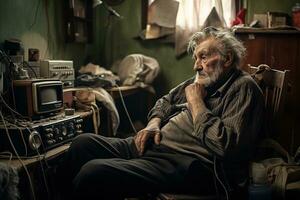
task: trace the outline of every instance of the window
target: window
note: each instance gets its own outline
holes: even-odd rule
[[[230,27],[232,21],[235,17],[236,13],[236,4],[237,0],[148,0],[147,4],[144,1],[143,5],[148,5],[147,10],[144,8],[144,12],[147,11],[147,21],[144,25],[147,24],[146,29],[146,39],[149,32],[154,34],[150,34],[151,38],[164,36],[168,34],[174,34],[174,38],[176,55],[180,55],[185,52],[189,37],[195,32],[205,26],[211,25],[216,26]],[[164,19],[171,19],[165,23]],[[209,15],[212,20],[207,20]]]

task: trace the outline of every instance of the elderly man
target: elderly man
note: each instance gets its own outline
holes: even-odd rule
[[[243,46],[229,31],[212,28],[208,28],[194,34],[190,40],[188,50],[192,52],[195,63],[194,68],[196,76],[184,82],[159,99],[149,114],[149,124],[135,136],[124,139],[108,138],[93,134],[83,134],[76,138],[70,147],[67,157],[68,178],[72,180],[74,197],[81,199],[115,199],[150,192],[172,191],[172,190],[205,192],[214,189],[214,177],[218,177],[219,183],[227,189],[243,185],[247,182],[248,172],[247,167],[263,125],[264,100],[260,89],[249,75],[238,68],[245,51]]]

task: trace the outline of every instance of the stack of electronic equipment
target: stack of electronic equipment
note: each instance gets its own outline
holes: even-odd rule
[[[38,61],[33,61],[25,62],[24,68],[27,69],[28,73],[31,78],[39,78],[56,79],[61,80],[63,84],[63,87],[66,88],[74,87],[75,73],[73,66],[73,61],[69,60],[42,60]]]
[[[0,72],[5,79],[0,81],[5,83],[1,84],[0,99],[0,152],[8,152],[17,156],[29,156],[38,155],[72,140],[77,135],[82,132],[82,123],[83,121],[79,115],[73,115],[67,116],[62,112],[64,107],[63,98],[63,90],[64,86],[73,86],[74,82],[74,76],[73,63],[70,61],[41,61],[39,76],[37,76],[37,71],[32,70],[36,77],[33,78],[29,76],[23,64],[23,57],[19,55],[21,47],[18,43],[12,42],[9,47],[15,51],[0,50]]]

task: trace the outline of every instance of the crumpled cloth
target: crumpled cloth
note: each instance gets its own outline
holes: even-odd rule
[[[19,199],[19,192],[17,186],[19,182],[19,178],[17,173],[15,169],[8,165],[0,162],[0,199],[3,200],[15,200]]]

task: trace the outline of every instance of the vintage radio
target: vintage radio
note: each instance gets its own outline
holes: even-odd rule
[[[44,78],[47,78],[58,79],[62,81],[64,87],[74,87],[75,74],[74,71],[73,65],[73,61],[61,60],[41,60],[40,63],[40,76]]]
[[[70,116],[58,117],[31,122],[25,126],[7,125],[7,130],[10,138],[19,156],[31,156],[36,155],[39,153],[43,153],[47,151],[70,141],[78,134],[82,133],[82,125],[83,119],[78,115]],[[4,151],[8,151],[15,154],[9,139],[4,125],[2,124],[0,127],[0,152]]]

